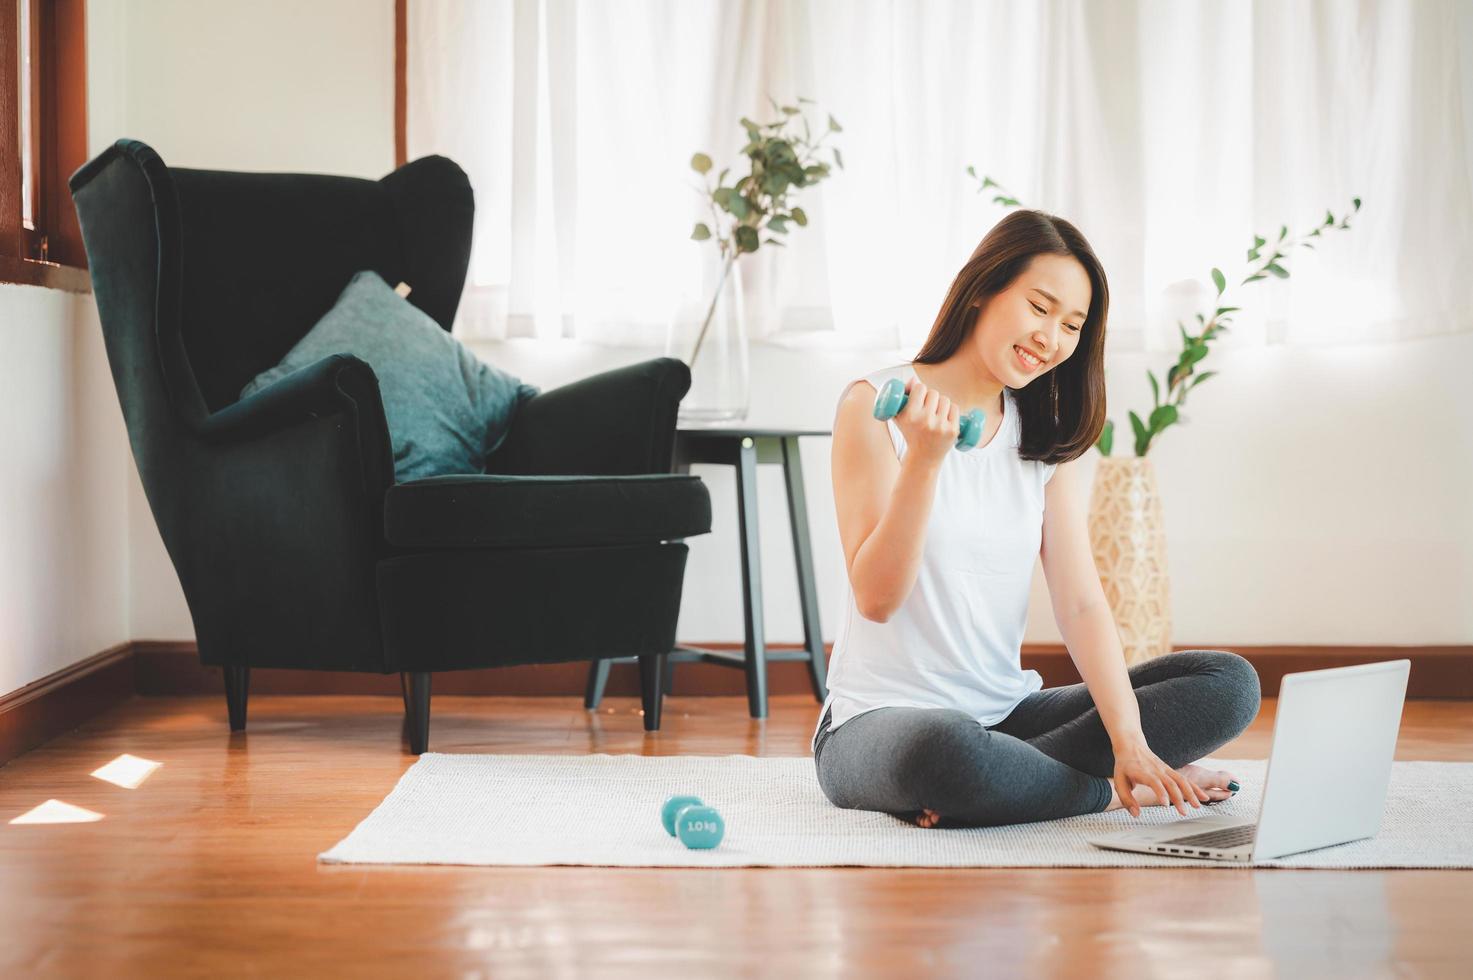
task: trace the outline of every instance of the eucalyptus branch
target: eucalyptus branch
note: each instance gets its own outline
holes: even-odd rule
[[[777,122],[760,124],[743,117],[739,120],[750,140],[741,152],[750,160],[749,172],[730,187],[724,184],[730,168],[721,171],[713,188],[707,176],[713,166],[709,156],[698,152],[690,159],[691,168],[706,178],[697,190],[706,197],[712,214],[711,225],[698,221],[690,237],[698,242],[714,238],[724,263],[721,277],[691,354],[689,366],[693,368],[731,266],[744,254],[757,251],[763,243],[783,247],[785,242],[770,236],[787,234],[789,221],[805,227],[809,220],[802,208],[788,204],[789,188],[809,187],[828,177],[831,169],[814,154],[830,133],[843,131],[832,115],[828,115],[828,128],[814,143],[804,111],[796,106],[781,106],[769,96],[770,103],[784,117]],[[785,132],[796,116],[803,126],[803,135]],[[831,148],[836,167],[843,168],[842,156],[838,148]],[[813,100],[798,97],[798,104],[813,104]],[[759,235],[764,230],[770,234],[764,241]]]

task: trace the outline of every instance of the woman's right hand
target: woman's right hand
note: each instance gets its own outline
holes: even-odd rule
[[[938,465],[954,447],[960,435],[959,408],[934,389],[928,389],[917,377],[906,381],[907,402],[895,419],[907,445],[907,453]]]

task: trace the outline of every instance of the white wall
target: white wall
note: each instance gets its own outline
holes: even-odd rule
[[[128,586],[128,474],[131,464],[126,435],[91,296],[29,286],[0,284],[0,432],[7,453],[0,484],[0,693],[10,692],[130,638]],[[121,119],[116,85],[123,74],[123,49],[108,42],[117,25],[116,11],[102,3],[89,5],[89,151],[97,152]]]
[[[128,639],[126,435],[90,297],[31,286],[0,285],[0,422],[6,459],[0,490],[0,676],[0,693],[11,691]]]
[[[1473,354],[1473,337],[1463,335],[1386,348],[1216,351],[1210,356],[1218,376],[1192,394],[1189,424],[1169,430],[1152,452],[1165,502],[1175,641],[1184,644],[1447,644],[1473,641],[1473,401],[1458,395]],[[344,36],[340,4],[314,5],[308,13],[277,3],[270,18],[250,9],[213,8],[207,19],[186,3],[153,3],[133,19],[132,51],[150,64],[129,77],[128,118],[149,120],[136,134],[155,143],[170,163],[335,171],[375,177],[391,167],[391,28],[388,7]],[[695,467],[713,493],[713,533],[693,539],[678,635],[686,642],[739,641],[742,633],[734,483],[731,467]],[[848,380],[914,352],[841,355],[760,347],[753,350],[753,423],[828,428],[837,394]],[[136,483],[131,505],[134,637],[188,638],[193,628]],[[768,640],[800,641],[802,632],[780,469],[759,468],[761,532]],[[843,596],[843,566],[833,509],[828,440],[816,437],[802,446],[825,640],[833,640]],[[546,388],[662,352],[581,347],[560,342],[513,341],[475,345],[482,357]],[[227,116],[212,111],[220,94],[241,92],[233,78],[286,23],[301,41],[273,49],[284,75],[312,79],[309,92],[284,82],[238,98]],[[1107,358],[1111,411],[1119,432],[1128,432],[1127,410],[1151,405],[1146,368],[1164,369],[1166,360],[1141,354]],[[1036,566],[1028,642],[1059,642],[1041,572]],[[187,52],[200,38],[235,38],[201,58]],[[177,91],[169,79],[186,62],[196,73],[192,86]],[[272,141],[257,145],[240,135],[272,128]],[[335,93],[335,112],[325,112],[319,96],[325,86]],[[316,30],[335,38],[331,46],[309,36]],[[1129,437],[1119,437],[1116,452],[1129,452]],[[169,45],[139,41],[159,34]]]

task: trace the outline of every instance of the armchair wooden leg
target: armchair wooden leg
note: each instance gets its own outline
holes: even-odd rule
[[[406,717],[411,753],[418,755],[426,751],[428,743],[431,691],[431,674],[427,672],[412,672],[407,674],[406,707]]]
[[[663,684],[668,654],[655,654],[653,655],[640,655],[639,660],[642,705],[644,712],[644,730],[649,731],[659,731],[663,696]]]
[[[231,731],[240,731],[246,728],[247,707],[250,667],[227,665],[223,669],[229,721]]]
[[[609,672],[609,660],[600,659],[590,662],[585,692],[584,705],[586,709],[596,709],[599,705],[604,694]]]

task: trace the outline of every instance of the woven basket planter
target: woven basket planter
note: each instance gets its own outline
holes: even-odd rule
[[[1170,594],[1163,512],[1152,461],[1145,457],[1101,457],[1094,477],[1089,512],[1089,527],[1093,554],[1104,591],[1118,629],[1127,666],[1171,652]]]

